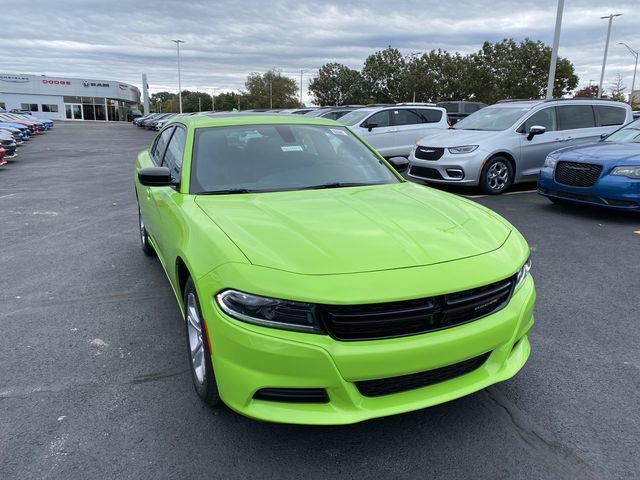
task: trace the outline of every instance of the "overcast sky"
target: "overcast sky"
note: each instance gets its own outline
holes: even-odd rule
[[[179,38],[185,41],[181,48],[183,88],[216,91],[241,89],[248,73],[276,67],[299,81],[301,69],[305,69],[304,80],[305,99],[309,79],[314,69],[327,62],[341,62],[358,69],[366,56],[389,45],[399,48],[405,54],[439,48],[466,53],[478,50],[484,40],[497,41],[507,37],[539,39],[552,44],[557,0],[518,1],[510,0],[441,1],[420,0],[293,1],[225,0],[221,1],[177,0],[131,1],[109,0],[31,0],[23,5],[27,10],[11,9],[0,30],[1,69],[5,72],[55,75],[125,81],[140,86],[140,73],[147,72],[152,92],[162,90],[177,91],[176,51],[171,39]],[[631,84],[634,58],[618,43],[623,41],[640,51],[640,2],[636,0],[566,0],[559,54],[573,61],[582,86],[599,79],[608,22],[599,18],[612,12],[625,14],[614,21],[604,85],[610,85],[618,71],[622,75],[629,91]]]

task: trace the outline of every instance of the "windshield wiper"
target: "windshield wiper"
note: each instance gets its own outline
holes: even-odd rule
[[[234,189],[230,189],[218,190],[211,191],[199,192],[198,195],[212,195],[233,194],[239,194],[254,193],[255,191],[256,190],[251,190],[244,188],[238,188]]]
[[[375,183],[351,182],[333,182],[329,183],[314,185],[300,188],[302,190],[315,189],[325,189],[336,188],[351,187],[360,186],[375,185]]]

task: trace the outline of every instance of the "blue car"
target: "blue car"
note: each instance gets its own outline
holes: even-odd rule
[[[591,204],[619,210],[640,210],[640,120],[636,120],[617,130],[599,142],[591,144],[574,146],[552,152],[547,156],[538,180],[538,193],[547,197],[555,203]]]
[[[23,140],[28,140],[30,137],[30,135],[28,127],[23,124],[8,122],[0,121],[0,126],[3,126],[16,128],[20,130],[21,132],[21,136]]]

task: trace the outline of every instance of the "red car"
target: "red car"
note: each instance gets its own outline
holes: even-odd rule
[[[7,164],[7,161],[4,159],[5,151],[1,146],[0,149],[0,166]]]

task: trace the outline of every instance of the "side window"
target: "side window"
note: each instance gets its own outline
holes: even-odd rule
[[[591,105],[562,105],[557,108],[558,121],[560,130],[565,130],[587,128],[595,127],[594,111]]]
[[[387,127],[390,125],[389,118],[389,110],[384,110],[374,114],[365,120],[364,124],[374,124],[378,127]]]
[[[398,109],[396,110],[390,110],[391,116],[391,125],[396,126],[412,125],[416,124],[421,123],[419,119],[415,112],[409,109]]]
[[[162,165],[168,167],[170,170],[172,175],[175,179],[179,179],[183,160],[184,150],[186,139],[186,130],[182,127],[176,127],[175,132],[171,138],[163,158]]]
[[[430,109],[418,109],[414,110],[419,118],[419,123],[437,123],[441,121],[443,114],[442,110]]]
[[[464,104],[464,112],[469,114],[474,112],[478,110],[478,105],[474,104]]]
[[[596,113],[598,120],[598,126],[608,126],[621,125],[625,122],[626,118],[626,110],[620,107],[600,105],[595,106]]]
[[[541,110],[535,113],[531,116],[524,122],[523,127],[519,130],[522,134],[528,132],[531,127],[535,125],[538,126],[542,126],[546,127],[546,131],[548,132],[557,130],[557,123],[556,112],[555,107],[549,107]]]
[[[152,146],[151,155],[154,161],[158,165],[160,165],[162,161],[162,157],[164,153],[165,149],[173,131],[173,126],[165,130],[157,137],[153,147]]]

